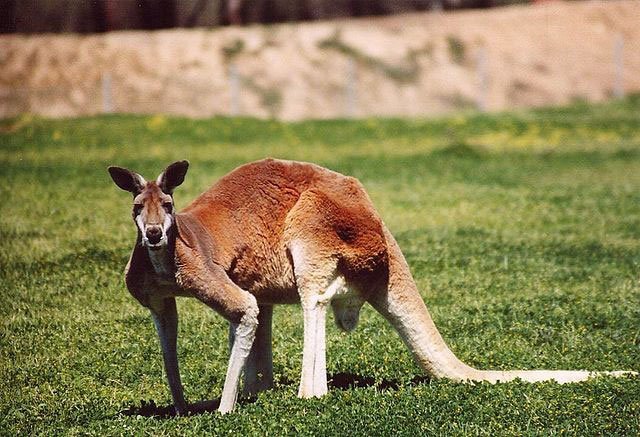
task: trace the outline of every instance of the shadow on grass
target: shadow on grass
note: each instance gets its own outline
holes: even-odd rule
[[[159,406],[153,400],[147,401],[142,400],[140,406],[134,405],[120,412],[120,415],[129,416],[136,416],[151,417],[159,419],[167,419],[177,416],[173,405]],[[188,405],[186,416],[191,416],[216,412],[220,403],[220,398],[209,400],[205,400]],[[252,403],[256,401],[256,396],[239,400],[238,404],[242,405]]]
[[[427,376],[417,376],[410,380],[409,384],[396,380],[386,380],[388,379],[377,380],[372,377],[360,375],[352,373],[340,372],[328,376],[328,384],[329,390],[348,390],[356,388],[365,388],[374,387],[378,390],[382,391],[387,390],[396,390],[403,386],[413,386],[427,383],[432,379]],[[130,416],[136,416],[151,417],[159,419],[168,419],[176,416],[173,405],[159,406],[153,400],[147,401],[142,400],[140,406],[134,405],[120,412],[119,415]],[[192,404],[188,404],[187,416],[191,416],[216,412],[220,403],[220,398],[209,400],[205,400]],[[238,405],[244,405],[256,402],[257,397],[254,396],[238,400]],[[298,383],[287,379],[284,379],[277,382],[277,386],[290,386]]]
[[[363,388],[374,387],[378,390],[382,391],[387,390],[396,390],[403,386],[413,386],[427,383],[432,379],[428,376],[417,376],[411,379],[408,384],[397,380],[386,379],[378,380],[372,377],[355,374],[353,373],[340,372],[328,376],[328,383],[329,389],[333,389],[346,390],[356,388]]]

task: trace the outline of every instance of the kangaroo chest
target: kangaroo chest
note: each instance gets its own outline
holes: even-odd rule
[[[164,248],[159,250],[147,250],[148,255],[153,271],[148,273],[147,278],[147,293],[151,296],[155,297],[184,296],[190,297],[192,295],[178,286],[175,277],[175,261],[173,253]]]
[[[163,278],[170,278],[174,277],[175,271],[175,265],[174,256],[165,248],[158,250],[148,250],[149,259],[153,267],[154,271],[159,277]]]

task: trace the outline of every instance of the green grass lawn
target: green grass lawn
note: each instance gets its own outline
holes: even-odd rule
[[[149,314],[130,297],[123,283],[123,269],[136,234],[130,218],[130,197],[114,186],[105,170],[110,163],[130,167],[151,178],[173,160],[188,159],[192,164],[185,183],[175,194],[181,208],[223,174],[245,162],[269,156],[312,161],[360,179],[401,246],[441,333],[460,359],[481,368],[633,369],[640,369],[640,97],[594,106],[579,104],[564,108],[492,115],[464,115],[436,120],[312,121],[292,124],[248,119],[217,118],[208,120],[118,115],[57,121],[28,117],[0,121],[0,434],[123,434],[346,435],[517,434],[552,433],[613,435],[640,433],[640,378],[603,378],[579,384],[521,383],[470,385],[425,379],[394,331],[371,307],[365,306],[358,329],[350,335],[338,332],[330,319],[328,331],[328,373],[333,380],[329,395],[319,400],[296,399],[302,352],[302,320],[299,306],[277,306],[274,316],[274,368],[278,387],[240,404],[235,412],[224,417],[214,412],[179,418],[147,417],[142,400],[166,407],[172,401],[163,375],[159,345]],[[182,299],[178,304],[181,318],[179,348],[186,397],[192,402],[217,398],[221,392],[227,361],[227,326],[221,317],[194,300]]]

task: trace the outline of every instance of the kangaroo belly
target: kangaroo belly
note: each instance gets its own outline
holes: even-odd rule
[[[240,251],[232,261],[228,271],[229,278],[241,288],[250,292],[260,304],[291,304],[299,302],[299,297],[291,264],[284,247],[268,248],[261,247],[260,251],[248,246]]]
[[[252,293],[256,299],[259,305],[289,304],[300,304],[300,297],[296,288],[295,288],[279,289],[262,289]]]

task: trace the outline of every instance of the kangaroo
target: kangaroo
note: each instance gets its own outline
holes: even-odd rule
[[[273,386],[271,332],[273,304],[301,303],[304,321],[303,359],[298,395],[305,398],[327,394],[325,326],[327,307],[331,306],[338,328],[349,332],[357,326],[361,307],[367,301],[395,328],[420,366],[432,377],[464,381],[508,381],[518,378],[527,381],[555,380],[560,383],[582,381],[597,375],[617,376],[634,372],[602,372],[554,370],[514,371],[479,370],[469,366],[456,357],[440,335],[421,297],[399,246],[375,210],[360,181],[309,163],[268,159],[241,166],[222,178],[178,214],[174,209],[173,192],[184,180],[189,163],[181,161],[170,164],[153,182],[132,171],[112,165],[108,170],[116,186],[133,194],[133,219],[137,227],[137,238],[125,271],[126,286],[135,299],[150,310],[160,341],[166,375],[177,415],[188,412],[179,373],[176,349],[178,320],[175,296],[195,297],[230,321],[230,356],[219,407],[221,413],[231,412],[237,400],[241,375],[244,371],[243,393],[249,395]]]

